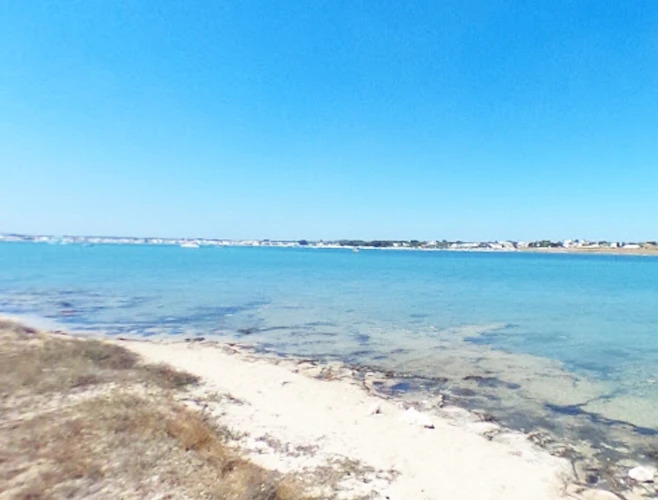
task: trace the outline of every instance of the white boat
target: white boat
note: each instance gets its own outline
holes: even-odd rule
[[[180,244],[180,247],[185,248],[192,248],[194,249],[199,248],[199,244],[198,244],[194,242],[185,242]]]
[[[359,249],[355,247],[351,250],[355,253],[358,253],[359,251]]]

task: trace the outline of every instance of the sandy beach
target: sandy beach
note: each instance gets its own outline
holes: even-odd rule
[[[413,402],[390,397],[378,390],[388,374],[377,372],[359,373],[346,364],[264,354],[249,346],[197,337],[180,340],[95,337],[40,331],[4,319],[0,324],[3,346],[3,408],[9,426],[0,427],[0,443],[5,443],[9,468],[1,478],[8,493],[0,493],[0,499],[24,498],[23,492],[43,488],[45,473],[69,455],[49,465],[40,443],[17,455],[25,438],[16,445],[16,434],[40,421],[43,440],[69,439],[56,432],[58,427],[91,411],[100,422],[143,421],[146,411],[148,426],[135,438],[130,438],[131,456],[148,453],[155,447],[170,449],[172,435],[185,445],[171,464],[140,463],[141,476],[133,488],[115,480],[109,471],[93,479],[78,471],[103,456],[114,468],[114,477],[122,478],[121,458],[104,431],[96,442],[105,443],[102,453],[95,444],[75,474],[62,484],[79,493],[71,498],[102,498],[110,491],[120,491],[123,498],[158,498],[163,488],[184,488],[184,477],[170,471],[198,468],[187,476],[188,487],[179,491],[185,498],[203,475],[218,474],[213,463],[238,463],[260,479],[231,483],[236,494],[210,494],[202,487],[190,498],[281,499],[341,499],[434,500],[438,499],[535,500],[636,500],[655,497],[654,469],[628,464],[612,481],[612,490],[589,487],[587,466],[573,461],[571,455],[543,447],[539,435],[508,430],[484,414],[452,406],[439,394]],[[209,461],[207,448],[199,449],[200,457],[185,455],[196,450],[198,438],[188,438],[187,421],[203,429],[194,431],[205,448],[208,434],[219,429],[223,444],[212,445],[216,457]],[[163,432],[155,443],[141,442],[146,433]],[[54,399],[44,400],[43,385],[57,389]],[[262,493],[240,493],[244,482]],[[294,484],[293,493],[283,493],[279,485]],[[33,397],[26,399],[25,387],[38,388]],[[39,377],[31,366],[50,360],[48,366],[37,369]],[[636,471],[651,478],[632,479]],[[265,486],[273,492],[271,497],[263,494]],[[80,481],[92,482],[81,490]],[[98,477],[107,477],[97,487]],[[223,471],[217,480],[226,481]]]
[[[571,466],[567,460],[555,457],[535,446],[521,434],[506,431],[459,408],[441,407],[441,401],[426,401],[419,410],[368,393],[368,383],[358,384],[346,368],[340,365],[326,365],[254,355],[231,346],[208,343],[122,341],[121,345],[138,353],[150,362],[163,362],[201,377],[204,383],[187,403],[221,417],[224,423],[243,436],[236,444],[255,463],[284,473],[306,471],[311,478],[320,470],[347,463],[354,470],[326,485],[337,490],[340,498],[423,499],[510,499],[612,498],[605,493],[576,495],[580,488],[573,483]],[[219,404],[208,403],[208,394],[231,394]],[[316,491],[322,499],[331,497],[332,491]]]

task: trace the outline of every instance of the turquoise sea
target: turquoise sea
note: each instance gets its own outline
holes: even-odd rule
[[[402,381],[389,389],[402,397],[427,391],[444,393],[448,401],[472,408],[482,408],[507,425],[527,430],[538,429],[564,440],[590,442],[595,452],[618,456],[658,451],[658,257],[364,250],[358,253],[340,249],[230,247],[190,249],[160,246],[97,246],[0,243],[0,313],[52,319],[67,329],[127,336],[215,336],[234,339],[277,353],[343,360],[354,365],[376,367],[403,375]]]

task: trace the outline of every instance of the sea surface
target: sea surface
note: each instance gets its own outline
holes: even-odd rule
[[[0,243],[0,312],[49,319],[68,329],[125,336],[214,336],[234,339],[274,353],[340,360],[404,374],[404,381],[389,388],[394,393],[441,393],[457,404],[484,409],[506,424],[527,430],[538,429],[561,439],[588,441],[599,451],[618,456],[633,454],[650,457],[658,444],[658,257],[368,250],[236,247],[191,249],[161,246],[98,246]]]

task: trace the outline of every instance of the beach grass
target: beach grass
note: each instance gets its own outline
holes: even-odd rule
[[[290,500],[304,497],[293,480],[263,469],[238,456],[229,445],[230,433],[200,412],[186,407],[176,399],[188,388],[199,383],[196,376],[162,365],[143,364],[137,355],[122,347],[100,340],[45,334],[9,321],[0,321],[0,484],[0,499],[81,498],[193,498],[249,500]]]

